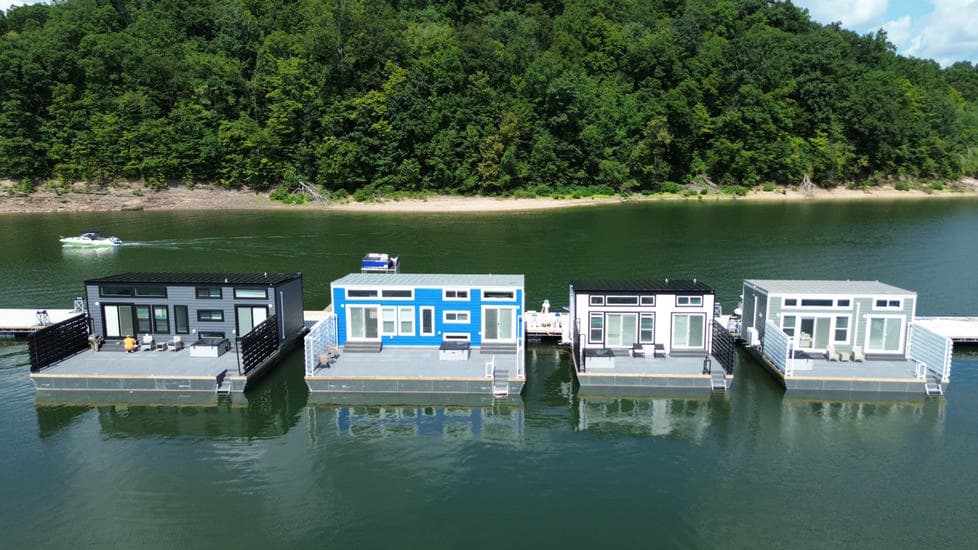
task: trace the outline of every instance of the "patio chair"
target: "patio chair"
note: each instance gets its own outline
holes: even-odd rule
[[[169,344],[169,349],[172,351],[178,351],[183,349],[183,344],[181,336],[175,335]]]
[[[140,351],[152,351],[154,347],[154,340],[152,334],[145,334],[142,339],[142,343],[140,347]]]
[[[862,347],[857,346],[852,348],[852,357],[853,361],[860,362],[865,362],[866,358],[864,353]]]
[[[827,361],[840,361],[840,353],[836,351],[833,344],[829,344],[826,348],[825,352]]]

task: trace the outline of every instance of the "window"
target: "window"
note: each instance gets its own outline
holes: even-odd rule
[[[607,305],[638,305],[638,296],[607,296],[606,301]]]
[[[901,308],[901,300],[895,299],[877,299],[875,302],[875,308],[880,309],[897,309]]]
[[[703,302],[703,296],[677,296],[677,306],[702,306]]]
[[[801,299],[801,306],[814,307],[832,307],[835,302],[831,299]]]
[[[841,299],[837,300],[837,307],[850,307],[851,303],[852,302],[848,299]]]
[[[511,290],[509,291],[491,290],[483,291],[483,299],[489,300],[492,299],[513,299],[515,296],[515,292]]]
[[[795,298],[785,298],[784,301],[784,306],[787,307],[793,307],[797,306],[797,299]]]
[[[469,300],[469,291],[464,289],[445,289],[443,295],[445,300]]]
[[[445,311],[443,315],[443,319],[445,323],[470,323],[470,313],[467,311]]]
[[[265,321],[268,317],[268,307],[265,305],[258,306],[248,305],[238,305],[235,307],[236,315],[236,333],[238,337],[243,336]]]
[[[834,337],[834,342],[848,342],[848,336],[849,318],[844,316],[836,317]]]
[[[166,291],[165,287],[159,286],[150,286],[148,287],[135,287],[134,292],[136,296],[145,297],[166,297]]]
[[[645,306],[654,306],[655,304],[655,296],[641,296],[640,299],[640,305]]]
[[[361,298],[378,297],[378,291],[374,289],[375,290],[353,289],[347,289],[347,298]]]
[[[382,326],[382,334],[387,335],[396,335],[396,308],[392,307],[384,307],[381,312]]]
[[[705,315],[701,314],[675,314],[673,318],[673,335],[672,348],[697,349],[701,349],[705,347]]]
[[[196,287],[196,297],[199,299],[222,299],[222,288],[218,287]]]
[[[600,306],[604,305],[605,301],[605,297],[600,295],[591,295],[589,301],[590,305],[595,306]]]
[[[161,334],[169,334],[170,331],[169,326],[169,318],[168,307],[164,305],[153,305],[153,314],[154,332]]]
[[[641,314],[640,318],[639,335],[639,343],[654,343],[654,314]]]
[[[105,287],[99,287],[99,292],[101,297],[126,297],[135,295],[132,287],[107,286]]]
[[[197,320],[203,322],[220,322],[224,321],[224,314],[223,310],[198,309],[197,312]]]
[[[136,331],[139,333],[152,333],[151,308],[147,305],[135,305],[136,319]]]
[[[184,305],[174,305],[174,318],[175,332],[178,334],[190,334],[189,322],[188,306]]]
[[[421,307],[421,327],[420,332],[422,336],[431,336],[435,334],[434,321],[434,308],[430,307]]]
[[[782,331],[788,336],[794,336],[795,332],[796,321],[796,317],[792,316],[785,316],[782,320]]]
[[[267,288],[234,288],[234,298],[239,299],[267,299]]]
[[[398,309],[399,325],[399,335],[413,335],[415,331],[414,328],[414,307],[401,307]]]
[[[603,343],[603,337],[604,319],[603,314],[590,314],[589,333],[589,341],[592,343]]]
[[[386,289],[381,292],[382,297],[387,298],[403,298],[408,299],[413,298],[413,290],[408,289],[404,290]]]

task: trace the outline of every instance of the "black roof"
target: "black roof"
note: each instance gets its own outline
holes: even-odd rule
[[[178,273],[156,272],[130,272],[86,280],[85,284],[115,283],[120,284],[159,284],[182,285],[225,284],[234,285],[252,285],[275,286],[290,281],[301,278],[301,273]]]
[[[662,293],[693,292],[707,294],[713,294],[714,290],[700,281],[692,280],[672,280],[668,279],[660,280],[649,279],[631,280],[586,279],[588,280],[572,280],[570,284],[576,292],[633,292]]]

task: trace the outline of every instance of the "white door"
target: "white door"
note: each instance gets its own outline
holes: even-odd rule
[[[511,307],[487,307],[483,309],[483,335],[482,340],[485,342],[512,342],[516,340],[516,309]]]
[[[637,323],[638,315],[634,313],[627,314],[619,313],[606,313],[607,323],[607,330],[606,347],[629,347],[638,342],[637,335]]]

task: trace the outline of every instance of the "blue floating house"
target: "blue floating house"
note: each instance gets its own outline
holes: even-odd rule
[[[311,392],[343,393],[378,393],[481,394],[502,397],[521,392],[524,381],[524,276],[489,274],[415,274],[362,272],[347,275],[332,282],[330,292],[332,302],[329,315],[313,327],[306,339],[306,380]]]

